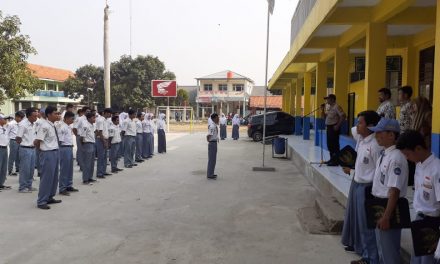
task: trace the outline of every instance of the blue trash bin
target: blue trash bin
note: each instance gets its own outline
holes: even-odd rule
[[[275,138],[273,142],[274,150],[275,154],[279,154],[277,155],[283,154],[285,153],[286,145],[285,147],[285,142],[286,142],[284,138],[278,138],[280,137],[276,138]]]

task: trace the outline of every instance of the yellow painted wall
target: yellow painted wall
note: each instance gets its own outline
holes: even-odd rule
[[[367,110],[365,105],[364,102],[365,102],[364,97],[364,89],[365,81],[363,80],[361,81],[355,82],[350,84],[349,87],[349,92],[351,93],[355,93],[355,116],[357,116],[357,114],[363,111]]]

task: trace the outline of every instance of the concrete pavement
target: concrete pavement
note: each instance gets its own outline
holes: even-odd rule
[[[311,235],[303,231],[297,219],[297,209],[314,203],[315,191],[290,161],[272,159],[270,146],[267,147],[267,165],[278,167],[275,173],[252,172],[252,167],[261,165],[261,144],[252,142],[243,136],[239,141],[226,140],[220,142],[217,166],[218,181],[206,180],[207,146],[204,133],[190,135],[178,134],[168,134],[168,154],[156,154],[154,158],[136,167],[111,176],[91,186],[82,186],[77,167],[75,171],[74,183],[81,191],[68,197],[61,197],[62,203],[47,211],[36,209],[36,193],[22,194],[17,192],[17,177],[9,177],[6,184],[13,186],[13,190],[0,192],[0,260],[0,264],[63,263],[83,264],[102,263],[146,263],[163,264],[180,263],[203,264],[334,263],[348,263],[357,256],[345,253],[339,242],[340,236]]]

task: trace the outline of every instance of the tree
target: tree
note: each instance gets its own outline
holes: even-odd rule
[[[63,87],[66,96],[70,96],[76,93],[78,95],[83,95],[82,103],[87,105],[91,105],[95,102],[98,102],[98,106],[102,105],[104,101],[104,81],[103,79],[104,71],[102,67],[98,67],[90,64],[81,67],[76,70],[74,77],[70,77],[64,82]]]
[[[0,93],[0,102],[2,102],[8,98],[15,99],[26,96],[26,94],[31,93],[38,89],[41,84],[39,80],[33,76],[31,71],[28,69],[26,60],[30,54],[36,54],[36,50],[32,47],[29,36],[20,34],[20,29],[21,23],[18,16],[3,16],[3,14],[0,10]]]
[[[187,105],[189,101],[189,95],[187,91],[183,89],[179,89],[177,92],[177,98],[176,96],[174,104],[178,106],[185,106],[185,104]]]

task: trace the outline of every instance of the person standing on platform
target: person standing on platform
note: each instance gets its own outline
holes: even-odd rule
[[[408,130],[400,136],[397,142],[396,146],[404,155],[407,159],[415,163],[416,163],[415,178],[415,190],[413,200],[413,207],[416,214],[415,220],[431,219],[439,221],[440,217],[440,160],[433,155],[427,147],[423,135],[417,131],[413,130]],[[411,264],[431,264],[436,263],[433,255],[419,256],[420,257],[413,256],[411,260]]]
[[[106,178],[104,177],[112,174],[106,172],[107,164],[107,160],[108,140],[109,136],[108,129],[109,124],[107,119],[112,116],[112,111],[109,107],[101,111],[102,115],[97,116],[95,125],[96,129],[96,141],[95,146],[96,144],[97,158],[97,178]]]
[[[157,126],[158,144],[158,153],[162,153],[165,154],[166,152],[166,137],[165,133],[166,125],[165,118],[165,114],[161,113],[159,116],[159,120],[157,122]]]
[[[239,138],[239,133],[240,121],[239,114],[235,114],[232,120],[232,136],[233,140],[238,140]]]
[[[9,139],[7,125],[7,117],[2,114],[0,114],[0,191],[2,190],[6,190],[12,188],[9,186],[5,186],[4,184],[6,180],[7,171],[8,163],[8,154],[7,147],[8,149]]]
[[[82,172],[83,184],[90,185],[97,181],[93,179],[93,175],[95,164],[95,144],[96,140],[95,135],[95,128],[94,123],[95,125],[96,117],[94,113],[88,112],[85,116],[87,121],[82,123],[79,133],[81,145],[82,153]]]
[[[9,151],[8,170],[8,174],[12,176],[16,176],[19,172],[19,145],[16,141],[16,138],[18,130],[18,124],[22,121],[25,116],[23,112],[19,111],[15,113],[15,119],[12,121],[8,123],[7,130],[8,135],[9,139]],[[13,168],[15,162],[15,172],[13,172]]]
[[[220,136],[221,140],[225,140],[227,137],[227,120],[224,114],[221,114],[221,117],[219,122],[220,126]]]
[[[379,100],[380,104],[377,110],[377,113],[382,117],[388,118],[391,119],[395,119],[396,117],[396,110],[394,105],[391,101],[391,90],[388,88],[383,88],[378,91],[379,95]]]
[[[211,116],[212,123],[209,126],[207,138],[208,144],[208,157],[207,174],[207,178],[210,179],[217,179],[217,175],[215,174],[215,170],[217,155],[217,146],[219,141],[218,130],[219,119],[218,114],[214,113]]]
[[[354,177],[347,203],[342,234],[342,242],[346,247],[346,251],[354,251],[361,255],[362,259],[350,262],[353,264],[361,264],[365,263],[374,264],[378,264],[379,260],[374,229],[368,229],[367,224],[367,219],[365,205],[366,192],[371,188],[378,159],[383,148],[379,146],[375,138],[375,134],[367,128],[377,126],[380,119],[379,114],[374,111],[365,111],[358,114],[358,123],[356,127],[356,150],[358,154],[355,164],[354,173]],[[346,174],[350,175],[352,169],[344,167],[343,169]]]
[[[384,199],[388,199],[386,208],[382,216],[377,222],[377,227],[375,230],[376,240],[379,256],[380,263],[389,264],[397,264],[401,263],[400,249],[401,235],[401,229],[390,229],[390,219],[397,205],[399,197],[405,197],[407,192],[408,180],[408,166],[407,161],[403,154],[396,148],[396,141],[399,136],[400,127],[398,121],[394,119],[390,119],[382,118],[378,125],[369,129],[375,133],[378,144],[386,149],[382,152],[376,167],[371,194],[375,197]]]
[[[110,146],[110,153],[111,171],[112,173],[116,173],[123,170],[117,167],[119,159],[119,148],[121,144],[121,131],[119,123],[119,118],[120,117],[116,116],[111,117],[112,123],[109,128],[109,140],[111,145]]]
[[[19,176],[19,193],[29,193],[38,190],[32,186],[33,178],[35,167],[35,148],[34,144],[35,136],[35,123],[37,120],[38,112],[35,108],[31,107],[26,110],[26,117],[28,118],[22,120],[19,124],[19,128],[17,134],[16,140],[19,145],[20,143],[19,152],[20,165]]]
[[[38,208],[46,210],[50,208],[49,204],[61,203],[61,200],[54,199],[57,190],[60,155],[59,150],[59,137],[54,123],[59,120],[60,114],[54,106],[48,106],[45,110],[45,116],[46,118],[41,121],[36,134],[35,145],[39,152],[40,157],[41,177],[38,195],[37,204]]]
[[[334,94],[330,94],[324,98],[326,100],[326,104],[321,106],[322,116],[325,120],[325,124],[327,129],[327,146],[330,153],[330,159],[326,162],[327,166],[338,166],[337,157],[340,150],[339,138],[341,130],[341,127],[346,118],[346,115],[343,110],[336,102],[336,97]]]
[[[58,125],[56,126],[60,144],[60,164],[59,187],[59,194],[62,195],[69,196],[71,192],[78,192],[78,190],[73,187],[73,134],[71,124],[73,124],[75,116],[73,112],[68,111],[64,115],[63,121],[58,122]]]
[[[140,112],[138,112],[136,116],[135,122],[136,124],[136,138],[135,143],[136,141],[135,161],[140,163],[144,162],[144,159],[142,158],[143,140],[143,132],[142,121],[144,116],[145,115]]]
[[[128,112],[129,117],[125,119],[123,124],[122,125],[123,142],[124,148],[124,166],[127,168],[132,168],[133,166],[137,166],[137,165],[134,161],[135,150],[136,140],[135,141],[136,135],[136,121],[135,123],[136,112],[132,109],[131,108]]]

